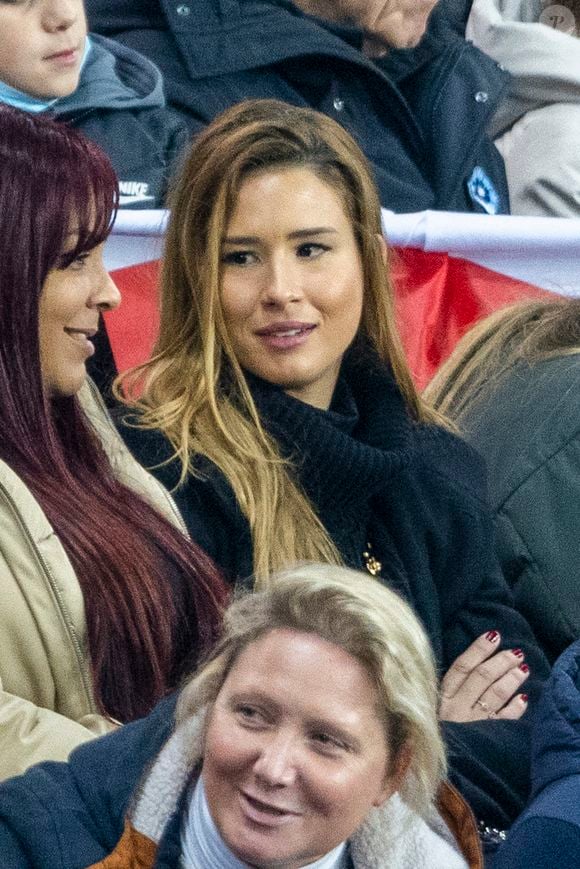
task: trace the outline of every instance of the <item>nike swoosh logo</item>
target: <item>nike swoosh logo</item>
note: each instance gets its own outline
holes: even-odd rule
[[[133,196],[129,196],[121,194],[119,197],[119,204],[122,208],[124,204],[125,205],[134,205],[139,202],[153,202],[155,198],[154,196],[148,196],[144,193],[137,193]]]
[[[142,202],[152,201],[156,198],[153,196],[144,194],[126,195],[121,194],[119,198],[119,204],[121,207],[126,205],[130,205]]]

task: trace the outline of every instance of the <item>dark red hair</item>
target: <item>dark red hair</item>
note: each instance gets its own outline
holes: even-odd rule
[[[141,497],[115,479],[111,465],[75,397],[49,397],[43,388],[39,347],[39,299],[49,271],[66,267],[81,253],[89,251],[106,239],[117,207],[118,183],[107,156],[96,146],[65,125],[0,105],[0,213],[2,220],[0,276],[0,456],[18,473],[37,499],[56,532],[76,572],[84,595],[90,656],[96,701],[101,711],[125,722],[146,713],[180,678],[215,638],[226,596],[225,587],[210,559]],[[73,250],[70,245],[71,225],[78,234]]]

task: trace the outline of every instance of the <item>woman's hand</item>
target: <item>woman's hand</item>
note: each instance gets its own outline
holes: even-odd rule
[[[498,651],[500,636],[497,631],[490,631],[477,639],[453,663],[442,680],[439,718],[444,721],[465,722],[486,719],[518,719],[527,709],[527,695],[518,692],[522,684],[529,677],[529,668],[524,662],[524,653],[519,649]]]

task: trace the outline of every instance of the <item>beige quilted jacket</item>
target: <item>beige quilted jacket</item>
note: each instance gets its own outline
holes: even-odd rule
[[[0,461],[0,780],[19,773],[34,763],[47,759],[64,760],[75,746],[113,728],[114,724],[98,713],[95,706],[86,650],[86,628],[82,593],[70,561],[38,503],[19,477],[5,463]],[[120,479],[147,499],[184,531],[183,523],[170,496],[132,457],[121,441],[96,390],[88,383],[81,393],[83,406],[101,438],[114,468]]]

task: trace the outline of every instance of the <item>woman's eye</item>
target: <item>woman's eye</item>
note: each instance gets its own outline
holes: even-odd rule
[[[237,706],[236,713],[243,723],[253,726],[261,726],[265,721],[265,717],[261,711],[255,707],[247,704]]]
[[[257,260],[256,255],[249,251],[233,251],[222,254],[222,262],[227,265],[244,266],[254,264]]]
[[[297,249],[297,255],[302,258],[308,258],[313,259],[318,257],[323,253],[331,249],[328,246],[317,243],[303,243]]]
[[[82,269],[85,265],[89,257],[89,253],[83,253],[76,256],[72,262],[71,262],[69,267],[74,270],[78,270]]]
[[[318,750],[324,753],[336,753],[345,750],[346,746],[341,741],[327,733],[321,732],[319,733],[313,733],[311,739],[317,749]]]
[[[83,252],[72,258],[70,254],[63,254],[61,258],[60,263],[57,267],[62,270],[72,269],[73,270],[81,270],[85,265],[90,255],[89,252]]]

